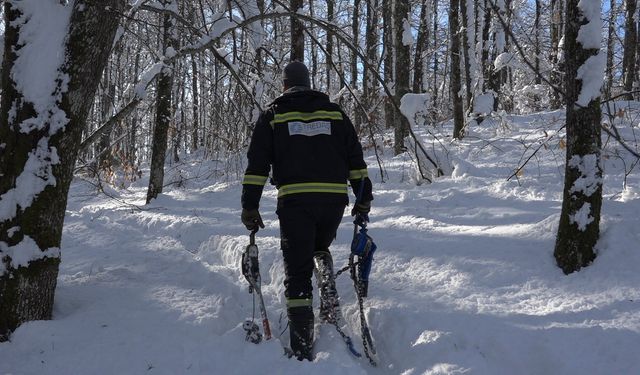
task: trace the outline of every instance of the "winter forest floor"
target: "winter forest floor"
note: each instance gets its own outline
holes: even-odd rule
[[[267,187],[260,207],[266,227],[257,234],[266,305],[276,339],[256,345],[245,342],[241,323],[252,314],[252,300],[239,268],[240,255],[249,239],[239,219],[239,178],[227,177],[226,182],[202,177],[186,179],[182,187],[172,185],[152,204],[144,206],[147,182],[144,178],[122,190],[107,189],[114,198],[96,194],[94,186],[79,178],[72,185],[64,230],[61,265],[53,320],[23,324],[7,343],[0,344],[0,374],[550,374],[640,374],[640,230],[640,165],[616,142],[603,136],[605,147],[604,204],[597,260],[590,266],[566,277],[555,264],[553,250],[561,203],[564,163],[561,135],[555,133],[563,124],[563,111],[488,119],[458,143],[442,137],[447,153],[437,144],[437,155],[454,169],[450,176],[438,178],[431,184],[416,184],[415,165],[407,154],[393,158],[387,148],[382,158],[387,175],[383,184],[374,154],[368,157],[375,195],[369,229],[378,246],[365,307],[379,355],[378,369],[352,356],[332,327],[317,325],[314,363],[293,361],[283,356],[279,335],[284,326],[283,268],[279,246],[275,188]],[[356,298],[347,274],[337,279],[344,314],[358,350],[362,351]],[[638,103],[629,103],[616,123],[628,143],[637,149],[640,127]],[[168,167],[167,183],[182,177],[207,176],[216,163],[193,160]],[[346,265],[352,230],[347,211],[332,249],[337,268]],[[545,141],[517,178],[508,179],[518,164]],[[447,124],[439,132],[451,133]]]

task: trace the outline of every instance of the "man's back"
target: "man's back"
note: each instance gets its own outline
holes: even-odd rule
[[[274,101],[271,114],[274,118],[269,121],[273,131],[273,175],[275,184],[282,190],[281,196],[287,195],[286,186],[291,184],[310,183],[337,183],[343,186],[342,190],[346,193],[345,184],[349,174],[349,165],[348,161],[349,147],[355,140],[352,127],[339,107],[331,102],[325,94],[310,90],[288,92]],[[308,184],[306,188],[313,188]]]

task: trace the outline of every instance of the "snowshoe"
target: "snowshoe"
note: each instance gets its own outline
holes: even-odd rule
[[[342,326],[342,317],[339,302],[339,297],[337,292],[331,254],[327,252],[318,252],[314,257],[314,270],[320,295],[320,305],[319,318],[321,322],[325,322],[331,324],[337,323]]]

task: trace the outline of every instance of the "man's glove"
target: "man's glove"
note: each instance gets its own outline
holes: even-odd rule
[[[245,209],[243,208],[241,216],[242,223],[245,225],[247,229],[252,231],[258,229],[258,227],[263,228],[265,227],[260,215],[258,209]]]
[[[369,201],[366,201],[362,202],[356,203],[352,209],[351,213],[352,217],[357,215],[367,222],[369,221],[368,213],[370,212],[371,206],[371,202]]]

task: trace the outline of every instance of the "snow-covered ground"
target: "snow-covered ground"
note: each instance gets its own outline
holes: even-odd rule
[[[138,181],[126,190],[108,190],[116,199],[94,194],[94,187],[79,179],[72,186],[64,231],[61,266],[53,320],[25,323],[13,334],[11,342],[0,344],[0,374],[501,374],[640,374],[640,176],[640,165],[625,176],[634,161],[614,140],[606,140],[604,203],[598,257],[593,265],[566,277],[555,264],[553,250],[561,203],[564,151],[559,130],[563,120],[562,111],[487,120],[456,144],[443,137],[454,172],[429,184],[415,184],[415,168],[407,155],[391,158],[389,149],[383,159],[388,175],[382,184],[374,155],[368,158],[375,196],[369,229],[378,246],[365,307],[379,355],[378,369],[351,355],[332,326],[317,325],[316,357],[313,363],[286,359],[278,336],[284,327],[283,270],[275,211],[276,193],[270,186],[264,194],[261,211],[267,228],[257,234],[266,305],[276,339],[256,345],[245,342],[241,323],[252,314],[252,298],[239,268],[240,256],[249,239],[239,220],[239,180],[220,182],[204,178],[186,179],[182,187],[169,186],[161,197],[145,207],[146,180]],[[358,350],[362,352],[357,305],[351,281],[346,274],[337,279],[344,312]],[[352,227],[347,213],[332,248],[337,267],[347,263]],[[214,163],[193,161],[170,168],[169,178],[209,175]],[[640,128],[638,112],[625,110],[615,122],[633,147]],[[507,180],[519,163],[547,139],[546,143],[517,177]]]

